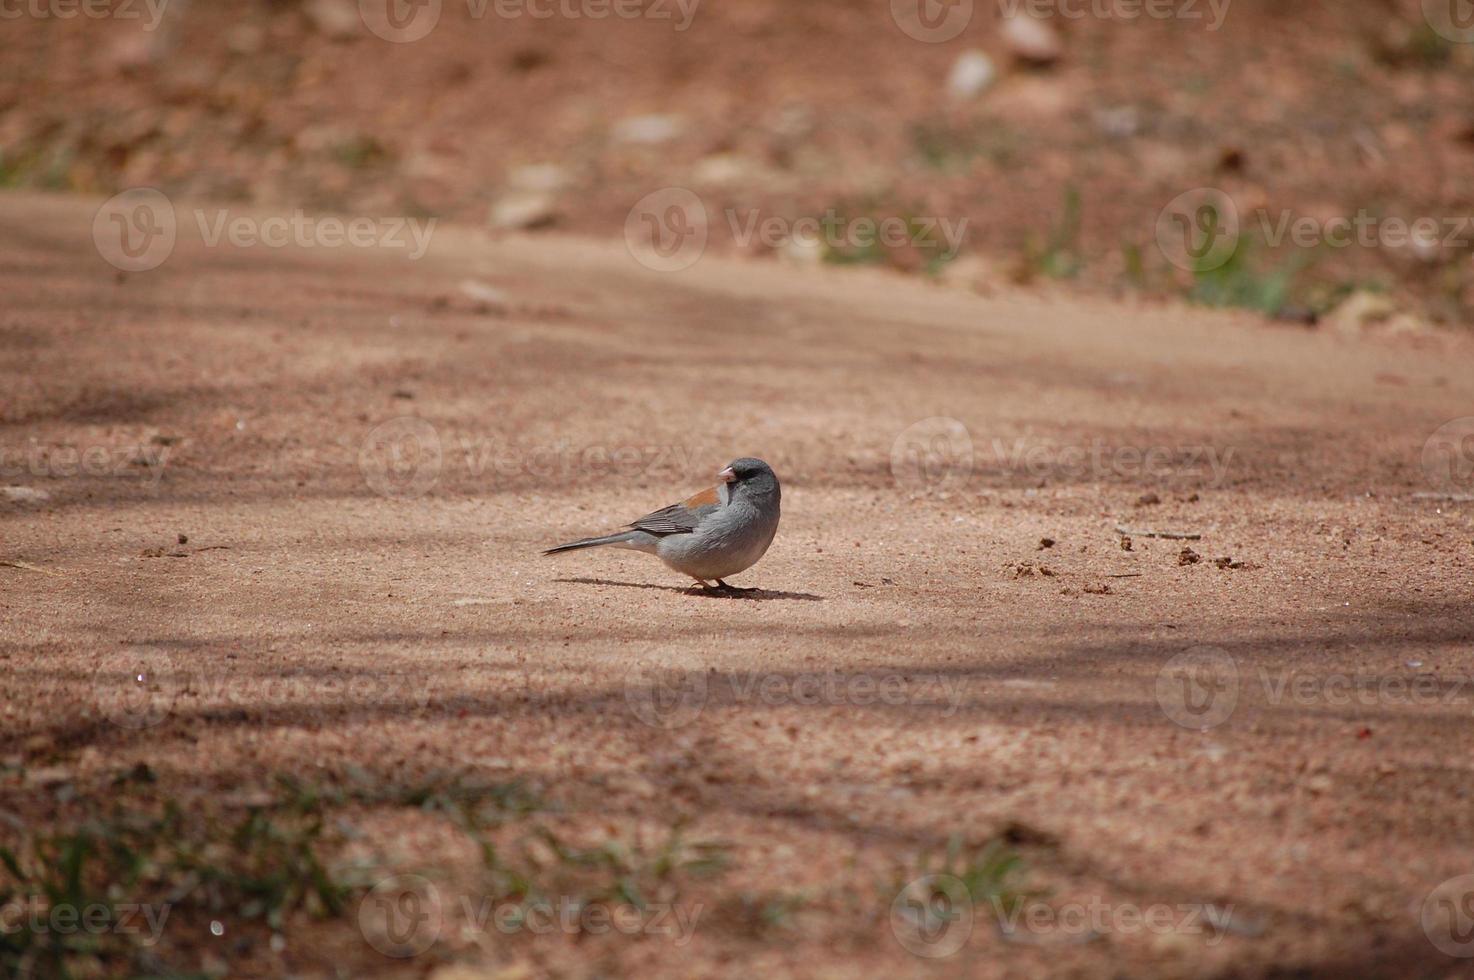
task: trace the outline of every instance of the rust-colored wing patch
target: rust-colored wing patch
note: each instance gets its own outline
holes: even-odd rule
[[[682,501],[682,505],[688,508],[693,509],[706,505],[711,505],[721,503],[717,488],[713,487],[702,491]]]
[[[657,535],[665,535],[691,532],[698,526],[703,518],[721,507],[721,497],[717,487],[696,494],[679,503],[668,506],[643,517],[629,526]]]

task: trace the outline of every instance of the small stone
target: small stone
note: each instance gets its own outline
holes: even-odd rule
[[[1178,556],[1178,566],[1185,566],[1195,564],[1201,562],[1201,556],[1191,548],[1184,546]]]
[[[1034,65],[1042,66],[1052,64],[1061,58],[1062,46],[1058,33],[1050,24],[1031,16],[1021,14],[1003,19],[1002,37],[1009,50],[1018,60]]]
[[[492,224],[497,228],[526,230],[550,226],[557,220],[556,207],[552,197],[542,193],[519,193],[502,198],[493,206],[490,218]]]
[[[1405,312],[1396,315],[1386,321],[1384,329],[1388,335],[1420,335],[1428,333],[1435,329],[1431,322],[1417,314]]]
[[[130,32],[120,35],[106,50],[103,60],[114,68],[124,73],[133,72],[154,65],[163,59],[166,54],[165,31],[148,32]]]
[[[335,39],[344,39],[355,36],[359,32],[360,22],[356,6],[343,0],[311,0],[303,8],[304,12],[314,28],[325,36]]]
[[[1092,112],[1092,117],[1098,129],[1105,135],[1115,138],[1128,138],[1136,135],[1141,129],[1140,113],[1135,106],[1124,105],[1097,109]]]
[[[947,79],[948,94],[954,99],[963,100],[973,98],[985,90],[996,80],[997,72],[992,60],[983,52],[974,48],[962,53],[954,63]]]
[[[751,172],[752,168],[748,162],[732,154],[717,154],[702,159],[695,166],[692,176],[695,183],[707,185],[727,186],[739,183]]]
[[[0,495],[13,502],[27,504],[41,503],[50,499],[50,494],[46,491],[34,488],[21,486],[0,487]]]
[[[264,42],[264,32],[258,25],[242,24],[229,29],[225,34],[226,47],[231,53],[244,56],[258,54]]]
[[[678,136],[684,127],[680,117],[672,115],[646,115],[624,119],[615,124],[611,133],[616,142],[639,144],[658,144],[668,142]]]
[[[459,283],[458,288],[461,293],[477,303],[495,307],[505,307],[508,302],[508,297],[504,292],[486,283],[472,279],[465,279]]]
[[[1348,335],[1358,335],[1368,328],[1389,321],[1397,312],[1395,305],[1384,295],[1364,290],[1360,290],[1353,293],[1325,317],[1325,322],[1337,332]]]
[[[987,296],[1007,288],[1009,284],[1006,272],[996,262],[979,255],[962,255],[943,266],[937,276],[938,281],[946,286]]]
[[[25,775],[27,783],[34,786],[47,787],[65,784],[71,781],[73,777],[72,771],[66,768],[58,766],[27,770]]]
[[[571,177],[566,169],[554,163],[541,163],[515,167],[507,174],[507,183],[510,188],[520,191],[549,193],[565,189],[571,184]]]
[[[803,238],[791,238],[782,247],[780,253],[783,258],[801,265],[816,265],[822,262],[826,253],[826,248],[823,242],[815,239]]]

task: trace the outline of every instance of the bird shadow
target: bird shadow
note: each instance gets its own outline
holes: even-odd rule
[[[824,597],[813,594],[761,589],[739,590],[706,589],[699,586],[682,587],[649,583],[627,582],[585,577],[555,579],[559,583],[596,585],[669,591],[684,595],[703,598],[761,601],[780,600],[809,601],[824,601]]]

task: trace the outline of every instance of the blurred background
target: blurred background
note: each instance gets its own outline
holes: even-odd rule
[[[686,187],[701,197],[712,224],[708,248],[797,261],[872,263],[978,290],[1046,286],[1249,307],[1295,323],[1340,316],[1413,330],[1468,323],[1474,302],[1474,18],[1469,0],[799,0],[252,0],[220,4],[173,0],[6,0],[0,84],[0,186],[100,195],[145,185],[188,199],[355,213],[431,216],[490,227],[619,236],[634,204],[657,187]],[[1240,248],[1213,269],[1183,268],[1157,247],[1157,219],[1177,196],[1203,188],[1220,189],[1238,209]],[[918,237],[905,243],[797,248],[740,233],[750,213],[793,221],[806,216],[913,220]],[[1359,218],[1373,230],[1345,244],[1290,239],[1290,222]],[[936,218],[967,222],[960,250],[927,247]],[[1396,234],[1396,222],[1428,219],[1422,233]]]

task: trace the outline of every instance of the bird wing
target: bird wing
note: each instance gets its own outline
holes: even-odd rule
[[[680,502],[655,511],[630,524],[629,527],[660,536],[692,532],[704,518],[722,507],[725,502],[721,492],[725,487],[713,487],[698,493]]]

